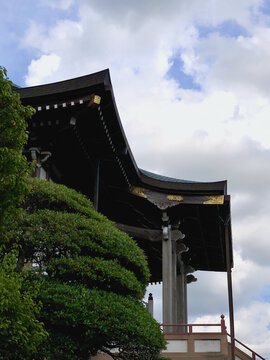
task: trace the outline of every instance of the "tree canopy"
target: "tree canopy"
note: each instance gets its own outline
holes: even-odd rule
[[[25,278],[25,274],[18,272],[17,265],[18,253],[13,250],[14,248],[18,249],[18,243],[13,240],[9,245],[10,252],[8,254],[7,241],[11,239],[12,232],[16,226],[16,222],[20,213],[18,207],[27,189],[26,185],[29,169],[26,159],[22,154],[23,147],[27,140],[26,126],[27,126],[26,120],[33,114],[33,109],[23,106],[20,101],[19,96],[12,91],[12,85],[7,76],[6,70],[0,66],[0,359],[7,360],[16,360],[31,359],[33,353],[35,353],[40,342],[45,338],[46,334],[43,328],[43,324],[36,319],[40,309],[40,304],[35,301],[35,297],[38,289],[32,286],[27,289],[23,289],[23,285]]]
[[[47,335],[43,327],[43,324],[35,318],[39,314],[41,304],[34,300],[38,289],[31,286],[27,289],[23,289],[24,275],[17,271],[16,257],[15,254],[8,254],[2,259],[0,267],[0,360],[14,360],[31,359],[33,353],[36,353],[38,346]]]
[[[2,242],[7,238],[10,228],[10,220],[14,221],[17,213],[18,215],[18,206],[24,195],[27,189],[26,183],[26,179],[29,172],[29,167],[26,159],[22,154],[23,147],[27,140],[27,135],[26,130],[27,124],[26,120],[32,116],[34,109],[30,107],[26,107],[22,105],[18,94],[12,91],[12,84],[8,79],[6,70],[0,66],[0,233]]]
[[[64,186],[36,179],[30,179],[30,189],[23,203],[24,212],[15,239],[20,242],[19,262],[22,268],[32,268],[28,278],[29,285],[38,283],[40,287],[38,298],[43,304],[39,318],[45,325],[50,337],[42,344],[36,359],[87,359],[99,350],[109,353],[116,359],[157,359],[160,351],[165,343],[158,324],[147,311],[141,301],[149,280],[149,270],[144,253],[128,235],[116,229],[108,219],[95,211],[91,202],[84,196]],[[119,353],[110,352],[114,348],[120,349]]]

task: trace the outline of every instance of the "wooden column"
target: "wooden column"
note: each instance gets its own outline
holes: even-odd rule
[[[179,256],[180,264],[180,271],[177,277],[177,313],[176,322],[179,324],[183,324],[187,323],[187,285],[186,280],[185,267],[183,261],[181,260],[181,256]],[[185,332],[185,327],[178,327],[177,330],[179,332]]]
[[[228,295],[229,309],[230,319],[231,351],[231,360],[235,360],[235,339],[234,318],[233,297],[232,283],[231,268],[230,256],[229,235],[229,227],[230,219],[229,217],[225,220],[224,224],[225,228],[225,234],[226,256],[227,277],[228,291]]]
[[[94,181],[93,198],[93,202],[95,210],[98,211],[99,195],[99,185],[100,167],[100,160],[97,160],[96,163],[95,171],[94,176]]]
[[[188,323],[188,310],[187,293],[187,280],[186,273],[184,273],[184,295],[183,293],[184,301],[184,316],[183,320],[184,318],[184,323]]]
[[[177,322],[177,306],[178,308],[177,299],[177,294],[178,290],[177,283],[177,260],[176,247],[176,243],[173,239],[172,242],[172,288],[172,320],[171,318],[172,324],[176,324]],[[176,330],[175,326],[174,328],[173,326],[172,331],[175,332]]]
[[[173,286],[172,263],[173,262],[172,255],[172,248],[171,229],[170,225],[163,225],[163,229],[162,252],[162,288],[163,310],[163,324],[171,324],[173,320]],[[172,329],[169,327],[165,327],[163,332],[172,332]]]

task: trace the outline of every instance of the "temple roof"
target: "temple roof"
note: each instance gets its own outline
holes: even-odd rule
[[[41,97],[44,99],[44,97],[53,97],[74,92],[75,90],[77,95],[82,88],[84,94],[87,89],[100,84],[104,85],[111,84],[110,77],[108,69],[101,71],[96,73],[75,78],[43,85],[33,86],[19,89],[20,95],[22,99],[31,99],[30,101],[34,101],[32,99],[37,99]]]
[[[138,244],[145,250],[149,260],[153,281],[161,281],[161,242],[150,242],[148,234],[160,230],[162,225],[162,212],[167,211],[173,228],[181,222],[180,228],[186,235],[185,241],[191,252],[183,255],[185,261],[197,270],[226,271],[224,222],[230,215],[230,198],[227,194],[227,181],[207,182],[199,182],[177,179],[152,173],[138,168],[127,140],[117,109],[110,77],[109,70],[104,70],[97,73],[77,78],[44,85],[18,89],[23,104],[35,107],[37,111],[29,123],[29,137],[26,152],[31,148],[38,148],[41,152],[48,151],[53,155],[43,164],[53,181],[62,183],[79,191],[93,199],[97,164],[100,164],[99,210],[115,222],[130,229]],[[229,230],[231,253],[231,265],[233,267],[231,228]]]
[[[146,170],[140,169],[139,168],[140,172],[149,177],[157,180],[169,182],[178,183],[197,183],[197,181],[186,180],[175,178],[170,177],[154,173],[151,172]]]

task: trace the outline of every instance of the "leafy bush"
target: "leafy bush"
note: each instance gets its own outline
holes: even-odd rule
[[[32,354],[36,352],[39,344],[43,341],[47,334],[43,328],[43,324],[36,319],[41,307],[39,302],[34,301],[37,295],[38,288],[34,286],[29,286],[27,290],[23,290],[24,274],[16,272],[16,258],[15,254],[9,254],[2,259],[0,265],[0,360],[13,360],[32,359]]]
[[[26,128],[27,124],[26,120],[34,114],[34,109],[30,107],[25,107],[21,104],[19,96],[12,91],[12,83],[8,80],[6,70],[0,66],[0,238],[2,243],[8,238],[12,223],[18,213],[18,206],[27,190],[26,181],[29,169],[26,159],[22,154],[23,147],[27,140]]]
[[[20,245],[12,241],[7,248],[8,241],[10,241],[20,213],[19,205],[27,191],[27,181],[29,169],[26,159],[22,154],[23,147],[27,140],[26,125],[26,120],[34,113],[34,109],[22,105],[18,95],[12,91],[12,83],[8,80],[6,70],[0,66],[0,359],[6,360],[31,359],[33,354],[37,351],[38,346],[46,335],[42,324],[36,318],[40,310],[40,304],[35,302],[37,289],[31,287],[23,289],[25,274],[17,271],[17,256],[13,251],[7,252]]]
[[[14,238],[16,242],[20,243],[19,262],[22,268],[32,268],[25,284],[39,284],[40,288],[38,298],[43,304],[39,318],[45,325],[50,337],[42,345],[35,359],[87,359],[99,350],[110,352],[113,347],[121,350],[119,354],[112,353],[113,357],[121,359],[157,359],[159,351],[164,347],[164,340],[158,324],[150,315],[140,301],[144,294],[149,280],[149,271],[144,253],[128,235],[116,229],[108,219],[95,211],[91,202],[84,196],[64,186],[37,179],[29,179],[30,189],[23,202],[24,212]]]

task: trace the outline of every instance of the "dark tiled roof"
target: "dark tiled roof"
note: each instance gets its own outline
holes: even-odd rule
[[[19,89],[22,88],[18,85],[12,82],[12,89],[16,90],[14,89]]]
[[[92,91],[102,94],[107,111],[108,121],[110,121],[110,128],[113,128],[113,142],[121,145],[122,148],[128,148],[128,156],[125,160],[124,167],[129,179],[133,179],[132,183],[139,183],[143,186],[153,188],[159,191],[174,191],[175,193],[204,194],[226,194],[226,181],[214,182],[209,183],[205,182],[201,182],[178,179],[160,175],[144,170],[139,171],[136,163],[134,159],[125,135],[117,109],[113,93],[109,70],[105,69],[96,73],[75,78],[68,80],[37,86],[16,89],[25,105],[31,105],[35,107],[46,104],[50,104],[56,101],[64,101],[85,95]]]
[[[157,180],[170,182],[179,183],[196,183],[198,182],[194,181],[180,179],[169,177],[162,175],[157,174],[141,169],[139,169],[141,172],[147,176]]]
[[[18,90],[22,99],[32,98],[35,97],[44,96],[62,93],[70,92],[76,90],[87,88],[99,84],[110,84],[110,79],[109,70],[107,69],[96,73],[75,78],[48,84],[16,89]]]

